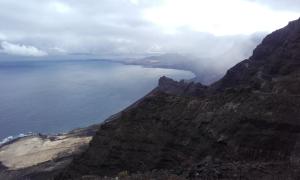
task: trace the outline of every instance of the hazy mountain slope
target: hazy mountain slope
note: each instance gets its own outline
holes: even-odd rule
[[[223,89],[230,87],[247,86],[265,91],[279,93],[278,91],[286,90],[290,93],[298,93],[299,87],[299,81],[298,77],[300,69],[300,35],[299,31],[300,27],[300,23],[298,19],[297,21],[290,22],[288,26],[282,29],[276,31],[266,37],[263,41],[254,51],[253,56],[248,59],[243,61],[229,70],[225,76],[218,82],[213,85],[214,88]],[[288,86],[281,87],[284,83],[286,82]]]
[[[130,59],[125,61],[125,64],[133,64],[142,65],[146,67],[163,68],[167,68],[185,70],[190,71],[194,73],[196,77],[192,80],[196,82],[200,82],[204,84],[210,84],[215,81],[217,80],[224,75],[224,67],[221,71],[216,67],[212,66],[212,61],[214,61],[210,58],[201,58],[195,57],[191,55],[171,54],[161,54],[163,55],[151,56],[140,59]]]
[[[256,48],[252,57],[231,68],[221,80],[209,87],[191,83],[187,84],[176,83],[163,77],[160,81],[160,86],[136,105],[122,112],[118,118],[103,124],[93,138],[87,151],[75,159],[72,163],[57,179],[65,179],[79,177],[86,175],[113,176],[125,170],[131,173],[152,171],[156,169],[165,170],[189,178],[234,179],[275,179],[300,179],[300,173],[300,44],[300,19],[291,23],[286,27],[275,32],[265,38],[261,45]]]

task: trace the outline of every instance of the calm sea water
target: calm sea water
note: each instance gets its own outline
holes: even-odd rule
[[[22,61],[18,62],[0,62],[0,140],[5,137],[22,133],[34,132],[47,133],[55,133],[68,131],[75,128],[82,127],[101,122],[111,115],[118,112],[137,100],[142,97],[157,85],[158,78],[164,75],[171,77],[178,80],[193,78],[193,74],[189,72],[176,70],[153,68],[146,68],[139,66],[131,66],[100,61]]]

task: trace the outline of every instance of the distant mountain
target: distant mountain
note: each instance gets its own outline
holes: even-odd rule
[[[70,179],[84,177],[96,178],[102,176],[127,176],[127,174],[155,174],[162,171],[168,174],[173,174],[182,179],[300,179],[300,43],[300,19],[289,23],[289,25],[268,35],[255,50],[253,56],[230,69],[222,79],[210,86],[206,86],[196,83],[176,82],[165,77],[161,78],[158,87],[145,97],[129,108],[121,112],[118,117],[101,125],[86,152],[78,156],[56,179]],[[151,57],[146,60],[154,63],[161,58]],[[177,58],[169,56],[173,59]]]

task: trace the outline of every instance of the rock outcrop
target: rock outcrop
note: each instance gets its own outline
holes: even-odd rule
[[[201,84],[202,83],[186,82],[183,80],[179,82],[173,80],[164,76],[159,79],[159,83],[157,88],[153,90],[156,91],[163,92],[167,94],[182,96],[204,96],[208,87]]]

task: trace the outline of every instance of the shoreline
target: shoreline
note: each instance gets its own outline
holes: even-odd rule
[[[65,132],[59,132],[54,134],[40,133],[35,133],[31,132],[27,133],[21,133],[15,136],[9,136],[2,139],[0,146],[0,178],[17,177],[22,177],[30,175],[34,172],[34,174],[38,174],[44,177],[51,175],[59,171],[71,163],[72,159],[83,152],[88,146],[94,135],[95,135],[101,124],[104,124],[114,119],[119,116],[120,112],[125,111],[123,110],[110,116],[99,124],[94,124],[87,127],[78,128]],[[111,63],[117,63],[127,65],[141,66],[145,68],[156,68],[171,69],[183,71],[188,71],[186,70],[163,67],[152,67],[139,64],[130,64],[123,62],[108,61]],[[143,98],[140,98],[137,102],[133,102],[130,106],[124,109],[129,109]],[[196,77],[194,73],[190,71],[192,74]]]
[[[70,164],[73,158],[88,148],[89,143],[100,127],[100,124],[96,124],[88,127],[75,129],[66,133],[62,133],[54,135],[34,134],[14,139],[4,144],[0,145],[0,179],[21,179],[26,176],[35,175],[41,176],[42,180],[58,172],[69,164]]]
[[[87,59],[81,61],[98,61],[111,63],[115,63],[119,64],[126,65],[140,66],[144,68],[150,68],[148,69],[155,68],[164,69],[175,70],[184,71],[192,73],[194,77],[191,79],[182,79],[188,82],[193,81],[197,78],[197,75],[192,70],[181,68],[169,66],[161,65],[152,65],[134,62],[123,61],[119,60],[101,59]],[[0,148],[5,145],[9,143],[11,143],[19,139],[24,137],[37,135],[50,136],[54,136],[70,133],[68,132],[75,130],[73,129],[72,129],[65,132],[50,133],[36,132],[32,132],[24,133],[22,132],[16,135],[9,135],[0,139]],[[56,60],[59,61],[72,61],[74,60]],[[86,128],[84,127],[80,127],[78,128],[74,128],[77,129]],[[95,124],[92,124],[87,127],[92,126]],[[80,60],[76,60],[74,61],[79,61]],[[104,119],[103,123],[105,121]]]
[[[132,65],[141,66],[145,68],[153,68],[168,69],[173,70],[186,71],[192,73],[195,77],[191,79],[197,78],[196,72],[193,71],[193,70],[186,68],[180,68],[176,66],[168,65],[152,64],[143,63],[139,63],[135,61],[132,62],[128,61],[115,60],[103,59],[89,59],[92,60],[105,62],[116,63],[126,65]]]

